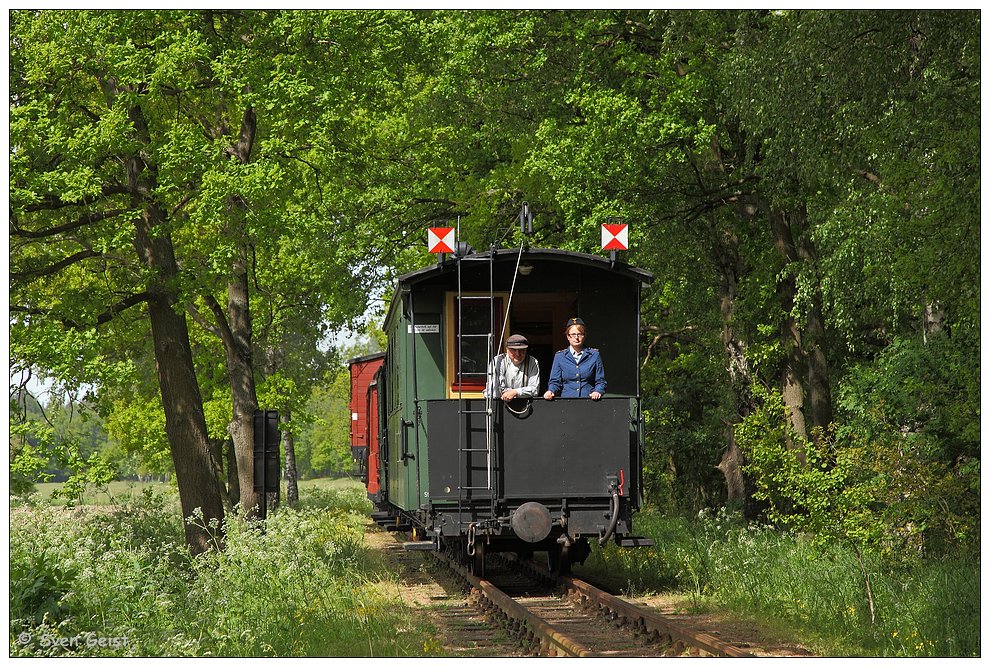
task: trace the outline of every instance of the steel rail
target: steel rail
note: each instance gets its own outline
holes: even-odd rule
[[[557,579],[569,595],[598,606],[600,610],[608,610],[636,626],[639,630],[656,634],[668,640],[672,646],[672,653],[678,654],[689,648],[695,648],[709,655],[719,657],[755,657],[753,654],[726,643],[709,634],[691,631],[680,627],[653,611],[628,602],[599,589],[582,580],[562,575]]]
[[[571,576],[555,574],[526,561],[521,561],[511,556],[502,556],[505,560],[525,569],[536,575],[552,580],[577,602],[596,605],[600,612],[610,613],[615,618],[621,618],[635,627],[638,631],[655,634],[672,645],[667,655],[680,655],[686,650],[694,649],[715,657],[757,657],[751,653],[720,640],[709,634],[689,630],[668,619],[656,611],[628,602],[606,592],[584,581]]]
[[[437,557],[441,558],[455,571],[459,574],[493,607],[508,618],[512,626],[524,626],[532,635],[540,640],[541,645],[550,656],[594,657],[598,655],[549,623],[534,614],[500,590],[488,581],[472,575],[460,564],[446,554],[436,553]]]
[[[496,556],[536,575],[550,580],[578,605],[586,607],[594,607],[613,621],[618,620],[629,625],[631,630],[656,637],[670,647],[665,650],[667,657],[688,654],[718,657],[755,657],[755,655],[706,633],[693,631],[683,627],[655,611],[623,600],[579,579],[570,576],[554,574],[531,563],[501,554]],[[433,552],[465,580],[481,600],[480,605],[487,610],[495,610],[508,620],[508,629],[515,634],[525,633],[539,641],[543,652],[551,656],[598,657],[604,655],[595,652],[527,609],[487,580],[472,575],[463,565],[446,553]]]

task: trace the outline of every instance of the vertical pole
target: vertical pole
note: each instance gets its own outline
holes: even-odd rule
[[[261,509],[260,510],[262,520],[267,520],[267,501],[268,481],[267,477],[268,467],[267,423],[265,425],[263,440],[262,471]]]
[[[411,351],[413,402],[411,419],[409,420],[414,429],[415,445],[414,463],[415,467],[416,493],[415,507],[423,506],[423,498],[421,476],[420,439],[420,406],[418,394],[418,379],[416,327],[415,321],[416,315],[414,296],[414,291],[410,289],[408,302],[409,306],[410,325],[412,332],[407,338],[411,347]]]
[[[487,345],[487,357],[486,372],[490,365],[493,365],[495,356],[500,352],[503,334],[505,327],[505,321],[499,332],[498,349],[495,348],[494,327],[496,321],[495,316],[494,293],[494,268],[495,250],[493,245],[489,251],[488,263],[489,273],[489,317],[490,327]],[[494,432],[493,414],[489,409],[489,401],[486,401],[486,438],[488,478],[487,483],[490,500],[490,517],[495,518],[495,491],[493,487],[493,463],[492,459],[493,455]],[[493,381],[492,394],[496,391]],[[506,310],[506,321],[509,314]],[[494,375],[497,376],[497,370]]]
[[[266,412],[266,426],[270,427],[267,436],[267,454],[271,459],[271,466],[266,457],[266,480],[268,484],[268,490],[272,490],[274,494],[274,507],[278,506],[280,497],[279,450],[281,439],[281,434],[279,428],[279,413],[274,410]]]
[[[267,519],[268,501],[268,494],[270,490],[274,490],[277,504],[279,493],[278,483],[279,479],[279,464],[278,449],[280,442],[280,432],[278,426],[278,410],[259,410],[254,412],[254,461],[253,482],[255,490],[260,493],[261,497],[259,510],[262,519]],[[268,459],[272,459],[271,466]]]

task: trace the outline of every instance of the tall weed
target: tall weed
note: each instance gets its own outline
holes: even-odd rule
[[[808,539],[759,526],[745,524],[739,516],[722,510],[702,512],[695,520],[644,513],[637,522],[637,531],[655,539],[657,547],[627,550],[612,547],[594,552],[587,565],[624,579],[630,588],[641,590],[675,591],[687,594],[698,604],[713,602],[737,612],[776,622],[828,655],[913,656],[974,656],[980,654],[980,564],[963,558],[919,561],[893,566],[877,558],[863,558],[874,604],[871,608],[861,565],[853,551],[838,544],[820,546]]]
[[[280,508],[263,523],[247,524],[236,517],[224,524],[225,548],[192,558],[184,545],[175,497],[150,492],[113,508],[70,509],[28,503],[11,509],[10,653],[19,656],[115,655],[122,656],[422,656],[431,629],[419,627],[399,599],[393,575],[381,572],[367,554],[362,539],[366,503],[359,492],[339,491],[309,499],[300,510]]]

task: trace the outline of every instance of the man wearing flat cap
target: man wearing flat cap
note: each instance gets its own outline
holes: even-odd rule
[[[504,353],[496,356],[488,367],[488,381],[485,391],[485,397],[497,397],[507,402],[517,398],[531,398],[537,396],[539,384],[539,365],[536,359],[528,356],[528,339],[520,334],[512,334],[506,341]]]

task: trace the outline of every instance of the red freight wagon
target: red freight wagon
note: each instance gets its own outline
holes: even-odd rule
[[[383,362],[384,352],[354,358],[347,361],[350,372],[350,408],[351,416],[350,441],[352,456],[357,464],[360,475],[367,488],[369,498],[376,502],[380,488],[378,445],[378,389],[375,377]]]

